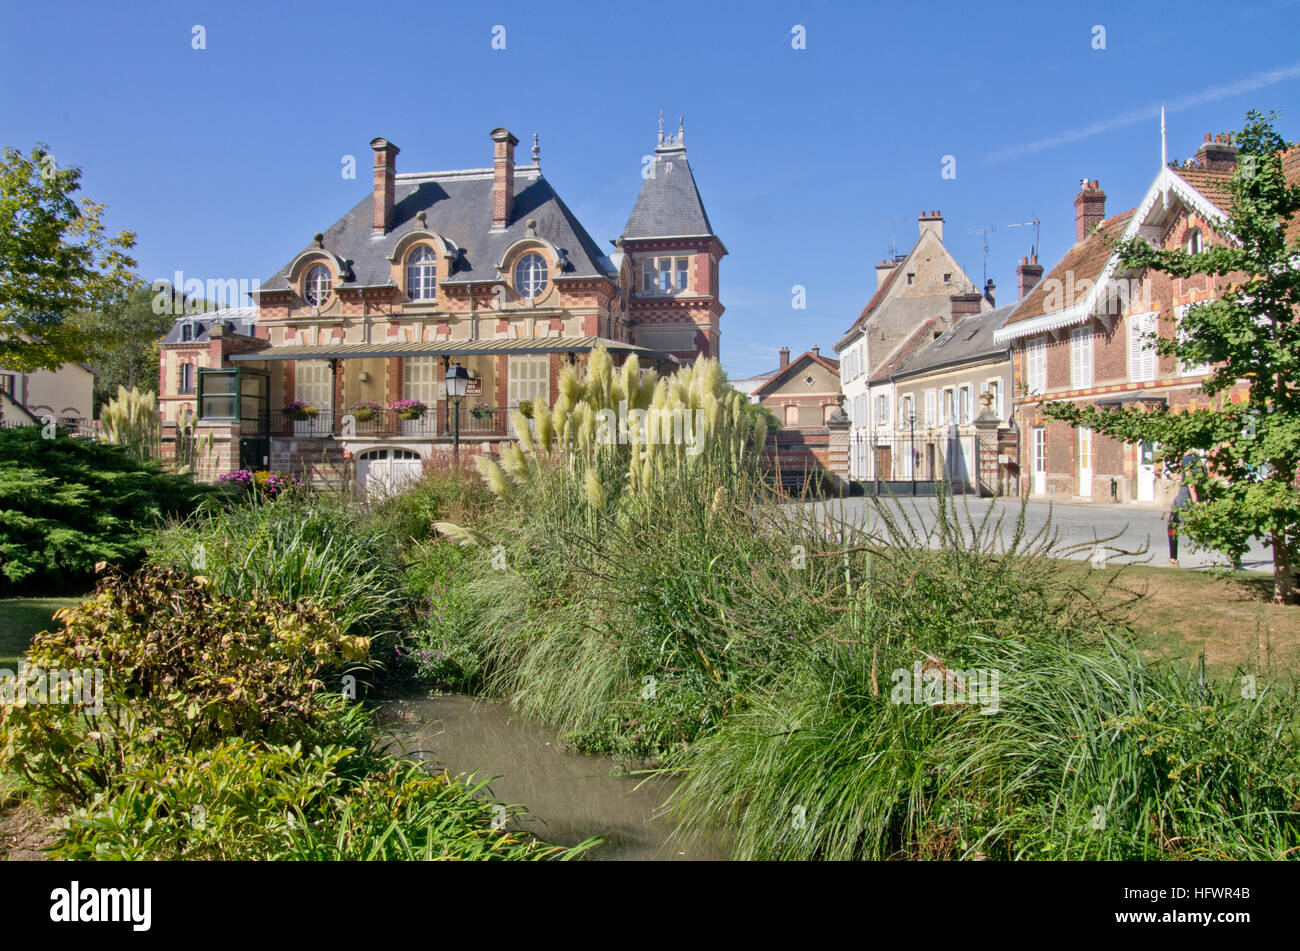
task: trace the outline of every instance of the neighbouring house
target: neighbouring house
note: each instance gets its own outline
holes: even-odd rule
[[[1123,269],[1111,243],[1139,236],[1162,248],[1182,248],[1191,252],[1232,239],[1220,232],[1231,199],[1226,185],[1236,166],[1236,148],[1224,138],[1207,136],[1192,160],[1164,165],[1136,208],[1108,218],[1099,181],[1085,179],[1075,201],[1076,243],[1012,312],[995,339],[1012,346],[1016,381],[1024,387],[1015,400],[1016,419],[1022,434],[1022,492],[1038,495],[1167,505],[1177,489],[1177,479],[1166,478],[1157,444],[1130,444],[1044,417],[1040,407],[1048,400],[1067,400],[1104,407],[1195,408],[1210,403],[1199,386],[1211,367],[1187,365],[1154,352],[1153,336],[1173,337],[1189,305],[1214,298],[1241,275],[1174,277],[1164,273]],[[1289,181],[1300,182],[1300,152],[1294,151],[1283,164]],[[1235,402],[1244,399],[1244,385],[1226,395]]]
[[[256,335],[256,307],[230,308],[178,316],[173,325],[159,343],[160,359],[159,413],[164,426],[177,423],[187,412],[197,415],[198,373],[201,369],[224,367],[230,354],[262,349],[265,345]]]
[[[793,486],[802,484],[811,473],[823,473],[831,479],[834,490],[846,489],[848,420],[841,410],[840,361],[822,355],[819,347],[815,346],[791,361],[788,347],[781,348],[781,364],[776,372],[754,391],[757,402],[780,420],[781,428],[769,436],[766,452],[767,464],[779,469],[783,483]]]
[[[987,495],[1015,494],[1017,490],[1015,429],[1011,426],[1011,362],[1009,345],[994,342],[994,336],[1014,305],[966,314],[967,301],[963,295],[954,295],[951,318],[930,325],[940,330],[939,336],[915,351],[889,377],[894,399],[894,413],[885,423],[887,433],[876,432],[877,478],[918,483],[945,482],[960,490]],[[891,459],[879,459],[881,452],[890,452]]]
[[[208,340],[170,341],[161,377],[168,403],[199,406],[199,428],[214,437],[212,474],[244,466],[297,472],[316,481],[355,479],[360,486],[390,485],[419,471],[425,460],[452,450],[454,430],[463,452],[492,452],[514,437],[509,412],[524,403],[553,406],[562,366],[583,363],[596,347],[605,347],[619,364],[635,353],[643,366],[667,371],[702,356],[718,357],[720,334],[719,262],[727,252],[707,218],[686,153],[683,131],[665,136],[661,123],[657,145],[623,233],[605,254],[543,175],[536,135],[530,164],[515,163],[516,137],[503,127],[491,131],[492,166],[458,171],[398,173],[398,147],[384,138],[373,139],[373,192],[314,238],[256,291],[256,314],[228,329],[221,322],[198,333]],[[446,400],[445,375],[454,362],[469,371],[469,393],[457,409]],[[186,364],[195,365],[196,394],[179,393]],[[258,343],[244,346],[250,329]]]
[[[834,345],[842,363],[841,383],[846,412],[851,422],[850,477],[855,480],[872,479],[877,469],[876,444],[872,442],[878,423],[892,419],[894,398],[889,374],[923,344],[934,338],[926,322],[944,320],[951,312],[953,295],[963,295],[977,311],[993,309],[991,281],[987,297],[974,290],[974,285],[943,244],[943,216],[936,210],[919,216],[919,238],[911,251],[876,264],[876,290],[846,334]]]
[[[7,427],[27,425],[43,425],[52,421],[78,435],[93,434],[93,395],[96,372],[84,364],[69,362],[54,370],[38,370],[26,372],[0,367],[0,405],[4,406],[0,425]]]

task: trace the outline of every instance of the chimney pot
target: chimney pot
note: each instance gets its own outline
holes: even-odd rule
[[[820,355],[819,345],[814,345],[811,349],[812,354],[816,357]]]
[[[400,151],[398,147],[380,136],[370,142],[374,155],[374,174],[372,232],[379,234],[386,233],[392,223],[392,217],[395,200],[396,157]]]

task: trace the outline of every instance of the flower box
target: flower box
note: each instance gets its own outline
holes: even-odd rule
[[[425,413],[427,409],[425,404],[417,400],[399,400],[390,404],[388,408],[396,414],[399,419],[406,420],[413,420],[420,419]]]

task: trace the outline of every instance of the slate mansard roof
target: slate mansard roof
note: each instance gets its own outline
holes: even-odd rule
[[[625,239],[641,239],[673,237],[715,236],[703,206],[684,146],[660,146],[656,151],[622,235]]]
[[[529,219],[536,221],[536,237],[547,240],[566,255],[568,266],[555,278],[616,278],[617,270],[535,166],[514,166],[514,195],[510,221],[504,229],[493,229],[493,169],[397,174],[392,225],[386,233],[372,237],[373,195],[369,191],[352,209],[323,232],[323,250],[343,261],[347,269],[339,278],[342,287],[374,287],[390,285],[391,256],[398,243],[413,231],[433,231],[458,249],[449,278],[441,283],[450,285],[498,281],[497,265],[508,247],[525,236]],[[287,274],[295,257],[260,286],[263,292],[289,289]],[[424,225],[416,218],[420,212],[426,213]],[[309,244],[299,254],[315,248]]]
[[[209,341],[211,327],[216,323],[226,324],[227,332],[251,337],[255,335],[257,307],[223,308],[222,309],[178,316],[161,341],[162,344],[197,343],[205,343]],[[187,323],[195,323],[197,331],[189,341],[182,341],[182,326]]]

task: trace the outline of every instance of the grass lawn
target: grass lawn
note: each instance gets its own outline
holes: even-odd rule
[[[30,641],[35,634],[54,626],[53,614],[58,608],[74,606],[81,601],[80,597],[0,598],[0,669],[15,670]]]
[[[1194,663],[1203,650],[1206,656],[1207,673],[1219,677],[1231,675],[1239,665],[1252,672],[1288,680],[1300,671],[1300,607],[1272,604],[1272,573],[1240,572],[1221,579],[1207,571],[1160,567],[1133,566],[1125,569],[1119,582],[1127,590],[1145,594],[1134,606],[1133,621],[1138,646],[1151,657],[1176,658]]]

